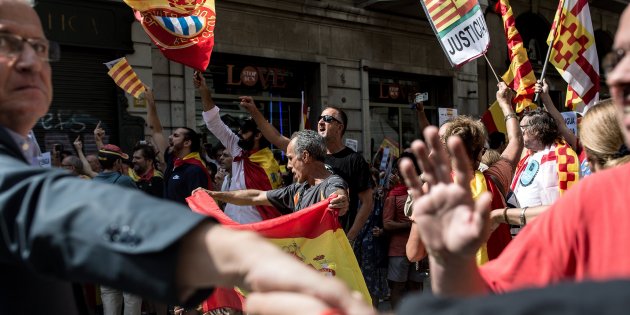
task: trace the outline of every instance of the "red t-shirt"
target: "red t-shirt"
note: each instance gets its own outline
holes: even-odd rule
[[[521,230],[519,234],[505,249],[499,257],[480,268],[481,274],[492,291],[503,292],[528,287],[539,287],[564,281],[600,280],[616,278],[630,278],[630,254],[628,242],[630,238],[630,163],[623,166],[600,172],[588,177],[572,188],[544,213]]]
[[[404,213],[404,206],[408,195],[401,195],[397,196],[390,196],[386,198],[383,209],[383,222],[388,222],[388,221],[400,223],[403,222],[410,222],[410,220]],[[389,243],[388,256],[406,256],[406,244],[408,240],[410,232],[410,228],[408,229],[399,229],[385,232],[389,234]]]

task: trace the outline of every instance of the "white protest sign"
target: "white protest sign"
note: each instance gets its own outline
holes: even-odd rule
[[[574,111],[571,111],[567,112],[563,112],[561,113],[565,121],[565,123],[568,129],[575,135],[577,135],[577,113]]]
[[[458,115],[457,109],[451,108],[438,108],[438,110],[439,126],[443,125],[445,122],[454,118]]]

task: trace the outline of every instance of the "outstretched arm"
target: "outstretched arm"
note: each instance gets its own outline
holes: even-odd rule
[[[411,161],[405,160],[401,161],[401,172],[414,200],[412,218],[423,241],[430,259],[433,291],[436,295],[457,296],[468,296],[488,292],[488,289],[480,274],[475,262],[476,251],[487,238],[489,233],[490,221],[488,216],[491,196],[485,192],[477,201],[473,201],[469,185],[473,173],[461,139],[454,137],[450,138],[447,145],[454,159],[454,184],[451,175],[451,161],[444,150],[431,150],[442,146],[436,127],[430,127],[425,130],[424,135],[428,145],[421,141],[415,141],[412,145],[412,151],[416,156],[423,171],[423,178],[427,181],[431,188],[427,194],[423,194],[422,186]],[[429,156],[430,151],[434,152]]]
[[[84,154],[83,149],[83,144],[81,140],[79,135],[75,140],[73,144],[74,146],[78,156],[82,163],[83,171],[83,173],[91,178],[97,177],[98,173],[94,172],[91,167],[87,159]]]
[[[290,139],[284,136],[272,125],[267,121],[262,113],[258,110],[252,97],[248,96],[241,96],[240,99],[240,105],[247,111],[248,111],[256,123],[258,128],[266,139],[275,146],[286,152],[286,149],[290,141]]]
[[[202,101],[203,111],[208,111],[214,108],[216,105],[213,100],[211,92],[206,83],[205,79],[201,73],[195,70],[193,77],[193,81],[194,85],[199,91]]]
[[[422,134],[425,128],[426,128],[431,125],[430,124],[424,110],[424,106],[423,102],[413,104],[415,105],[417,119],[418,121],[420,134]]]
[[[98,151],[99,150],[104,146],[104,144],[105,130],[99,125],[101,125],[101,121],[99,121],[96,126],[93,132],[96,146]]]
[[[562,115],[555,106],[551,98],[548,93],[549,92],[549,88],[545,80],[538,80],[535,86],[536,93],[541,93],[542,101],[545,109],[551,114],[555,121],[557,125],[561,135],[574,150],[577,150],[577,139],[576,135],[572,133],[566,125],[566,123]]]
[[[145,88],[145,98],[147,102],[147,114],[148,126],[151,131],[151,135],[156,146],[159,152],[163,153],[167,151],[168,146],[168,142],[166,138],[163,133],[163,129],[158,115],[153,92],[149,88]]]
[[[217,200],[236,205],[263,205],[272,206],[272,205],[267,198],[266,191],[263,191],[251,189],[231,191],[224,192],[218,191],[211,191],[203,189],[209,196]]]
[[[497,100],[505,118],[507,132],[508,142],[507,146],[501,154],[501,156],[511,162],[512,167],[515,168],[520,159],[524,144],[522,134],[517,116],[512,108],[511,101],[515,94],[512,91],[505,83],[502,82],[498,84],[498,90],[496,94]]]

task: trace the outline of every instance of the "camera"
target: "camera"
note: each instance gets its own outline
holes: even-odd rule
[[[425,93],[416,93],[414,101],[415,104],[427,101],[428,99],[428,92],[423,92]]]

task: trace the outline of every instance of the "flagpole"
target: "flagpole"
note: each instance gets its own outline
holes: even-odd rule
[[[546,54],[545,60],[539,81],[539,82],[543,82],[544,79],[546,75],[547,67],[548,69],[549,60],[555,38],[553,38],[550,45],[549,44],[548,50]],[[534,102],[538,102],[539,96],[540,93],[538,91],[536,94],[535,92]]]
[[[502,82],[501,81],[498,76],[495,70],[488,59],[485,53],[483,55],[486,61],[493,73],[498,83]]]

